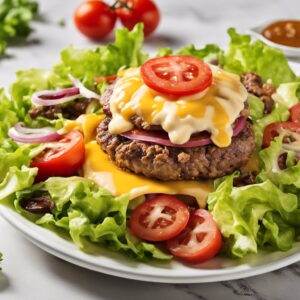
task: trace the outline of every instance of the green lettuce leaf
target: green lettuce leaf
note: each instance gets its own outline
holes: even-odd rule
[[[249,35],[238,34],[234,28],[230,28],[228,31],[230,38],[230,43],[227,51],[220,59],[221,64],[225,70],[239,74],[247,72],[254,72],[260,75],[264,81],[271,80],[273,84],[277,85],[288,82],[295,81],[296,77],[294,73],[290,67],[286,58],[282,52],[274,48],[270,47],[258,40],[252,42]]]
[[[222,54],[222,50],[217,45],[213,44],[209,44],[204,47],[200,49],[198,49],[193,45],[189,45],[182,48],[176,52],[176,54],[183,55],[189,55],[194,56],[200,59],[202,59],[209,62],[213,60],[218,60],[220,55]]]
[[[130,235],[126,227],[126,214],[129,201],[127,195],[116,197],[112,196],[107,190],[99,187],[94,183],[87,179],[79,177],[59,178],[52,177],[43,183],[38,184],[29,189],[19,192],[15,201],[15,206],[18,211],[24,212],[20,204],[22,200],[37,194],[48,194],[55,203],[55,208],[52,214],[48,213],[40,217],[36,222],[38,224],[53,230],[66,230],[76,245],[84,251],[89,251],[91,243],[104,246],[116,251],[123,252],[137,259],[142,260],[153,258],[164,260],[172,258],[154,245],[143,242],[136,238]]]
[[[300,82],[291,82],[289,83],[285,83],[280,85],[277,89],[276,93],[273,97],[274,100],[278,103],[285,105],[289,108],[300,102]]]
[[[14,110],[13,104],[5,93],[4,89],[0,89],[0,142],[1,148],[3,145],[7,137],[7,133],[9,128],[15,124],[18,120],[17,114]]]
[[[157,56],[161,57],[162,56],[166,56],[174,54],[177,55],[189,55],[194,56],[205,61],[210,62],[214,60],[218,61],[219,57],[223,53],[219,46],[218,46],[214,44],[209,44],[205,46],[202,48],[197,48],[192,44],[190,44],[174,52],[173,51],[172,49],[167,47],[159,49],[156,55]]]
[[[264,115],[264,105],[263,101],[259,98],[251,94],[249,94],[248,97],[247,102],[249,106],[250,112],[250,116],[251,120],[255,123],[258,120],[262,119]]]
[[[23,165],[20,169],[14,166],[11,166],[6,174],[6,175],[0,184],[0,200],[4,200],[8,197],[15,194],[17,192],[32,186],[35,177],[37,173],[37,168],[29,168]]]
[[[297,210],[298,202],[297,196],[293,194],[283,192],[269,180],[259,183],[242,187],[233,187],[233,180],[236,175],[234,174],[226,177],[219,185],[215,191],[209,194],[208,201],[208,207],[212,214],[227,242],[228,253],[236,257],[243,257],[249,253],[256,253],[259,246],[265,245],[272,246],[276,249],[285,250],[290,249],[294,240],[294,234],[288,234],[283,237],[282,232],[284,226],[290,229],[290,227],[287,219]],[[280,222],[277,223],[277,218],[274,214],[280,217]],[[272,213],[273,218],[267,215],[268,212]],[[281,244],[284,239],[284,245]],[[278,227],[276,234],[276,226]],[[282,221],[284,225],[280,223]]]
[[[259,231],[258,236],[258,244],[262,247],[266,245],[270,245],[274,248],[282,251],[286,251],[292,248],[293,243],[295,238],[295,228],[284,221],[282,217],[276,212],[267,212],[262,220],[263,227],[261,231]]]
[[[68,79],[68,74],[71,74],[82,81],[86,86],[90,88],[94,87],[94,78],[97,76],[102,76],[114,74],[122,67],[135,67],[141,65],[148,56],[141,50],[143,43],[143,28],[142,24],[137,24],[131,32],[127,28],[117,29],[114,43],[98,47],[95,49],[77,49],[72,46],[65,49],[61,52],[61,62],[52,70],[62,78]]]
[[[0,164],[0,200],[3,200],[12,195],[17,191],[30,187],[33,183],[37,170],[36,168],[28,168],[32,157],[31,153],[33,146],[27,146],[27,145],[20,147],[15,146],[15,150],[12,144],[9,149],[0,148],[0,161],[5,162]]]

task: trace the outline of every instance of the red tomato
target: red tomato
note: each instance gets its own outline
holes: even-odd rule
[[[293,122],[298,122],[296,123],[300,122],[300,103],[299,103],[295,105],[291,108],[290,109],[290,120]]]
[[[202,209],[197,209],[191,216],[187,226],[181,234],[173,239],[167,241],[167,247],[172,254],[182,260],[188,262],[195,263],[199,263],[210,259],[217,255],[221,249],[222,245],[222,237],[220,232],[217,226],[210,213],[206,210]]]
[[[130,219],[130,228],[133,234],[142,239],[149,241],[164,241],[172,238],[179,234],[184,229],[188,222],[189,218],[189,210],[185,203],[177,199],[175,196],[161,194],[146,201],[133,210]]]
[[[115,11],[110,8],[109,6],[101,1],[95,0],[91,0],[82,3],[76,10],[74,16],[74,21],[76,26],[81,33],[90,38],[95,40],[100,39],[106,36],[111,32],[115,25],[116,21],[116,15]]]
[[[74,130],[65,135],[62,139],[57,142],[53,142],[49,147],[32,161],[31,166],[38,168],[38,172],[37,179],[39,181],[44,180],[52,176],[70,176],[75,175],[82,165],[84,161],[85,150],[84,145],[83,135],[78,131]]]
[[[117,9],[117,14],[121,21],[124,26],[131,30],[137,23],[142,22],[144,25],[144,32],[145,36],[150,35],[157,27],[159,23],[160,19],[160,14],[158,9],[154,2],[150,0],[124,0],[120,1],[121,7],[124,2],[127,7],[122,7]]]
[[[280,128],[281,129],[285,129],[289,131],[296,132],[300,133],[300,123],[292,122],[286,121],[288,122],[278,122],[272,123],[267,126],[266,127],[264,131],[263,140],[263,146],[264,148],[269,147],[271,142],[275,137],[279,135]]]
[[[141,70],[142,78],[146,85],[155,90],[161,93],[178,96],[182,96],[196,93],[204,90],[212,84],[212,73],[210,67],[202,61],[192,56],[169,56],[165,57],[162,57],[150,59],[142,65]]]

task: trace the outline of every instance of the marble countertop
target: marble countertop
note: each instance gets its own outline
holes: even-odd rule
[[[258,300],[267,299],[299,299],[300,289],[299,281],[300,275],[300,263],[288,267],[275,272],[247,279],[217,283],[184,285],[158,284],[133,281],[112,277],[83,269],[70,264],[54,257],[44,252],[29,242],[7,224],[4,220],[0,219],[0,248],[5,257],[0,275],[0,299],[10,300],[21,299],[27,300],[44,299],[84,299],[88,300],[93,299],[141,299],[145,300],[160,299],[187,300],[200,299],[254,299]],[[157,47],[168,46],[176,48],[192,42],[197,45],[216,42],[221,45],[225,45],[227,39],[225,30],[232,25],[242,31],[248,28],[268,20],[279,18],[299,18],[300,4],[299,0],[254,0],[250,1],[234,0],[213,0],[209,1],[199,0],[159,0],[158,3],[162,11],[162,22],[156,34],[146,42],[146,49],[153,52]],[[77,32],[72,23],[72,12],[80,0],[44,0],[40,2],[42,15],[40,21],[34,23],[35,31],[30,37],[26,44],[12,47],[8,49],[6,58],[0,60],[0,86],[7,86],[14,78],[14,73],[20,69],[35,67],[46,68],[58,60],[59,50],[70,44],[82,47],[90,46],[94,44],[85,39]],[[59,21],[65,19],[66,27],[59,26]]]

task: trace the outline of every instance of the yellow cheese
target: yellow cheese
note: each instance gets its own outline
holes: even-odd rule
[[[187,181],[180,181],[164,182],[158,181],[141,176],[126,172],[120,169],[109,159],[107,154],[102,151],[96,141],[92,141],[86,144],[86,157],[83,171],[84,177],[89,178],[108,190],[115,195],[119,195],[125,193],[129,194],[130,199],[136,198],[142,195],[154,193],[175,194],[187,195],[195,197],[200,207],[205,207],[208,193],[212,191],[212,186],[211,182]]]
[[[104,115],[89,114],[86,114],[82,115],[74,121],[67,121],[64,126],[64,131],[68,132],[72,130],[78,130],[82,132],[84,136],[84,142],[86,143],[94,139],[96,133],[96,129],[100,122],[104,117]]]

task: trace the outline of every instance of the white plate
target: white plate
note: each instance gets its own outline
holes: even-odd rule
[[[36,245],[46,251],[62,259],[85,268],[99,272],[120,277],[131,279],[154,282],[173,283],[189,283],[212,282],[243,278],[269,272],[291,264],[300,261],[300,242],[296,244],[294,248],[287,252],[280,252],[264,253],[248,256],[246,261],[232,260],[218,257],[210,261],[195,267],[188,266],[174,261],[165,264],[155,263],[148,264],[136,262],[116,253],[112,253],[105,250],[96,255],[90,255],[77,249],[74,244],[58,236],[52,232],[36,225],[9,208],[2,205],[0,207],[0,213],[9,223],[23,234],[28,239]]]
[[[300,261],[300,242],[295,243],[294,247],[290,251],[284,252],[259,253],[258,255],[249,255],[245,260],[234,260],[218,257],[204,264],[192,267],[174,261],[165,264],[157,263],[146,264],[133,261],[117,253],[113,253],[103,249],[96,255],[87,254],[81,251],[71,242],[62,238],[50,231],[36,225],[14,211],[7,207],[0,205],[0,213],[8,222],[25,236],[29,240],[42,249],[64,260],[88,269],[107,274],[125,278],[152,282],[175,283],[190,283],[213,282],[243,278],[266,273],[284,267],[296,262]],[[290,63],[296,73],[300,74],[300,64]]]

